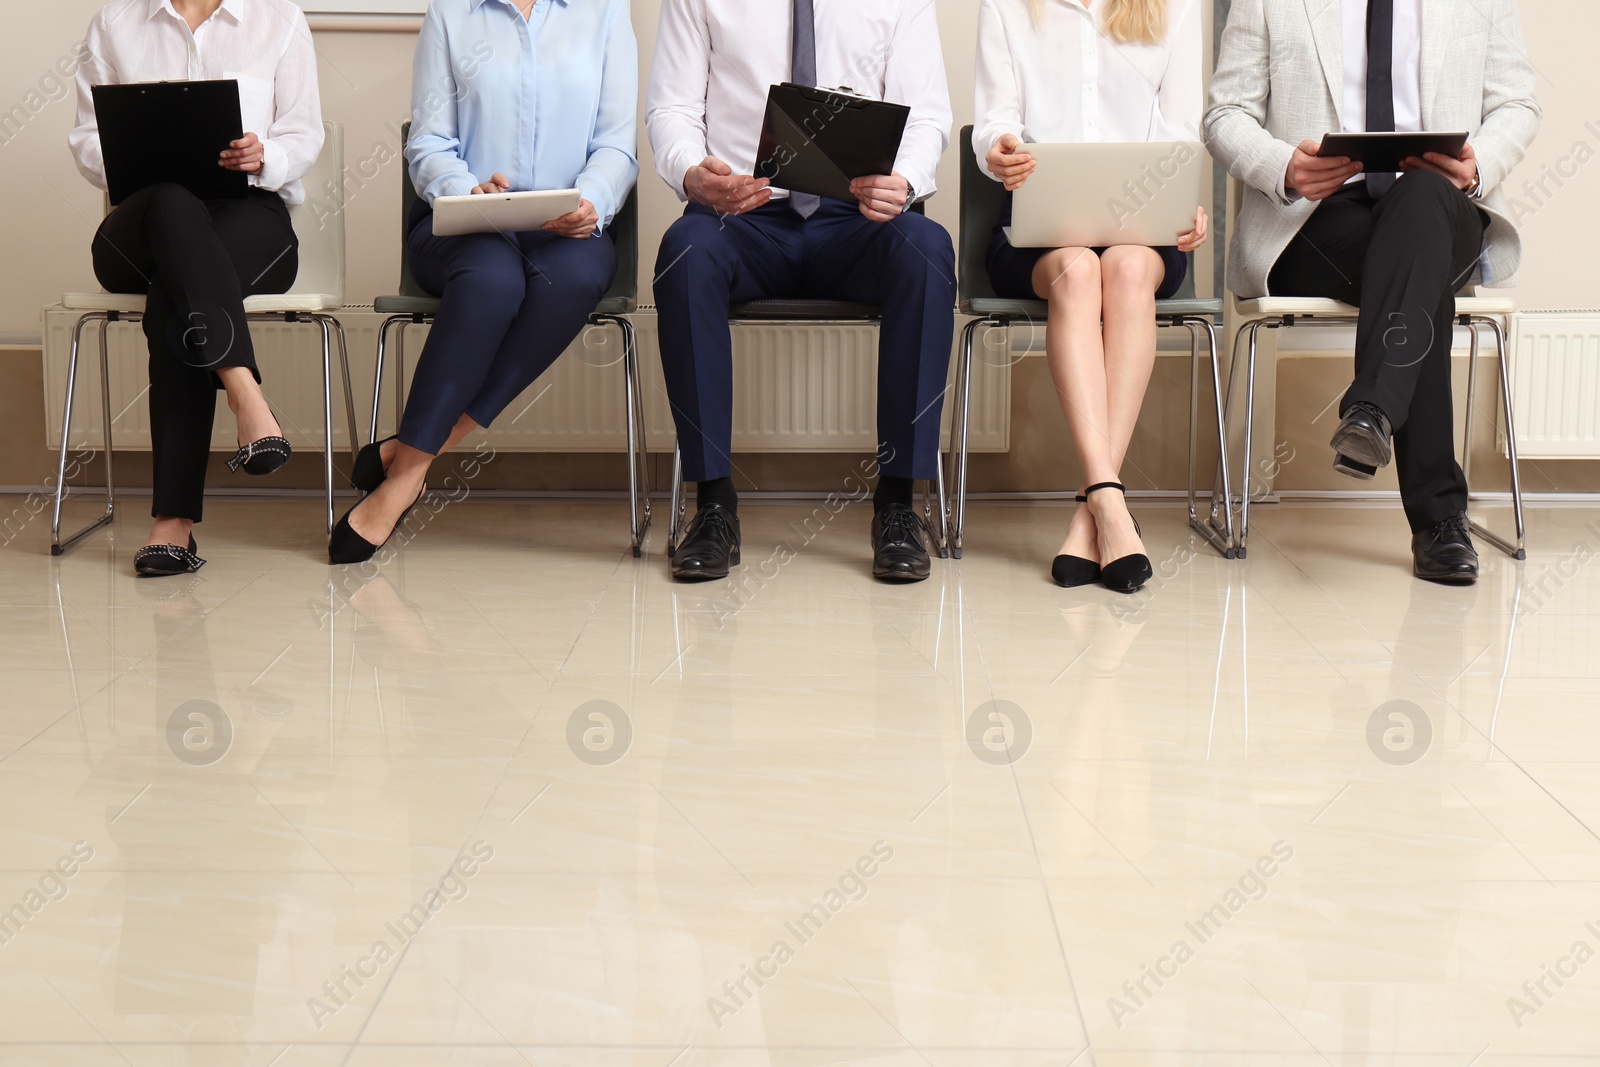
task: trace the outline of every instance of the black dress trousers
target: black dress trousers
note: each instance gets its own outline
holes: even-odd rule
[[[104,219],[92,243],[93,261],[97,278],[108,292],[145,294],[147,301],[143,325],[149,348],[149,405],[153,444],[153,514],[200,521],[218,381],[216,370],[248,366],[260,381],[243,307],[244,296],[288,291],[298,272],[298,244],[286,205],[278,193],[252,189],[247,200],[203,201],[177,184],[160,184],[131,195]]]
[[[1435,171],[1417,171],[1401,176],[1385,194],[1375,199],[1365,182],[1350,183],[1321,203],[1279,258],[1268,279],[1271,295],[1332,298],[1360,306],[1353,381],[1340,403],[1341,416],[1359,401],[1381,409],[1393,425],[1397,470],[1405,511],[1414,533],[1467,510],[1467,484],[1455,455],[1450,365],[1456,292],[1470,277],[1480,257],[1487,216],[1462,192]]]

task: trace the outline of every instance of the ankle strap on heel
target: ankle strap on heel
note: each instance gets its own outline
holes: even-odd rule
[[[1126,487],[1121,483],[1113,481],[1107,481],[1094,484],[1086,488],[1078,498],[1080,501],[1085,500],[1088,495],[1096,491],[1103,489],[1113,489],[1126,494]]]

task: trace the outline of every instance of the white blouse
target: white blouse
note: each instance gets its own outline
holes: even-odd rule
[[[1198,141],[1203,110],[1202,65],[1202,14],[1199,0],[1170,0],[1167,38],[1159,44],[1121,43],[1106,34],[1101,23],[1101,0],[1088,9],[1078,0],[1044,0],[1044,18],[1035,25],[1028,0],[982,0],[979,17],[973,149],[986,174],[986,155],[1003,134],[1015,134],[1023,143]]]
[[[305,16],[292,0],[224,0],[218,10],[193,33],[168,0],[116,0],[100,10],[90,24],[85,42],[89,57],[77,72],[77,118],[68,140],[81,173],[98,188],[106,188],[99,133],[90,89],[93,85],[169,80],[237,79],[244,129],[261,139],[263,156],[260,172],[250,175],[250,185],[279,193],[290,206],[306,198],[300,179],[314,166],[324,142],[315,52]]]

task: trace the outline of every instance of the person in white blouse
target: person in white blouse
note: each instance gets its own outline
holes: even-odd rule
[[[201,518],[217,388],[224,389],[237,421],[240,449],[228,466],[252,474],[270,474],[288,461],[290,450],[262,390],[242,304],[245,295],[285,292],[298,274],[297,242],[287,208],[305,200],[300,182],[322,151],[323,133],[314,50],[304,15],[290,0],[116,0],[93,17],[84,42],[88,57],[77,73],[77,120],[68,140],[80,171],[95,187],[107,188],[91,87],[98,84],[214,79],[237,80],[245,137],[219,148],[218,166],[250,175],[248,199],[205,202],[175,183],[152,185],[131,195],[105,216],[91,247],[96,277],[108,291],[146,295],[143,325],[149,348],[154,526],[133,563],[142,576],[170,575],[200,569],[192,528]]]
[[[934,3],[925,0],[663,0],[645,116],[659,174],[688,207],[662,239],[654,283],[663,366],[686,479],[698,483],[698,511],[671,563],[675,580],[724,578],[739,556],[737,501],[731,478],[732,364],[728,304],[781,297],[826,298],[882,305],[878,375],[879,478],[874,499],[874,577],[889,581],[922,581],[932,572],[924,535],[912,506],[912,479],[938,476],[940,415],[953,337],[954,253],[949,234],[910,207],[934,192],[937,163],[948,142],[951,115]],[[891,174],[857,178],[852,202],[789,193],[753,176],[769,85],[787,81],[836,88],[908,105],[910,114]]]
[[[1067,534],[1050,571],[1066,588],[1100,582],[1120,592],[1134,593],[1153,573],[1140,534],[1121,493],[1120,471],[1144,398],[1156,352],[1155,300],[1175,294],[1186,274],[1189,252],[1207,240],[1208,216],[1197,204],[1194,229],[1177,237],[1175,247],[1013,248],[1003,230],[1010,222],[1009,193],[1025,183],[1037,164],[1027,149],[1029,143],[1196,141],[1202,109],[1202,37],[1200,0],[982,0],[979,17],[973,149],[984,171],[1008,189],[1008,206],[991,239],[986,265],[997,296],[1048,300],[1047,353],[1053,380],[1083,468],[1084,484]]]

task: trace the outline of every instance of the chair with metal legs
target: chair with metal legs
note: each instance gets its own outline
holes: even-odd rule
[[[649,495],[642,380],[639,372],[636,333],[628,315],[637,308],[638,220],[637,189],[633,189],[609,227],[616,250],[617,270],[613,283],[589,317],[590,326],[614,325],[622,335],[626,427],[628,452],[631,547],[633,555],[638,558],[651,521],[652,507]],[[373,304],[376,312],[387,315],[379,329],[370,428],[372,440],[377,440],[381,402],[390,330],[396,328],[395,359],[396,394],[395,415],[397,428],[403,415],[405,370],[404,339],[406,326],[431,324],[441,301],[421,288],[412,274],[405,228],[417,196],[406,167],[401,166],[401,283],[398,295],[378,297]],[[402,126],[402,149],[410,131],[410,121]]]
[[[1287,329],[1299,327],[1352,328],[1359,322],[1359,308],[1327,298],[1265,297],[1236,301],[1239,328],[1234,340],[1227,408],[1231,415],[1233,384],[1237,377],[1241,339],[1246,351],[1243,479],[1238,504],[1236,556],[1246,558],[1252,490],[1252,450],[1258,338],[1261,329]],[[1515,560],[1525,560],[1525,530],[1509,370],[1506,326],[1517,305],[1509,298],[1476,296],[1464,292],[1456,297],[1456,324],[1469,330],[1470,346],[1462,469],[1470,477],[1475,411],[1475,388],[1481,329],[1490,329],[1495,339],[1510,476],[1515,535],[1514,542],[1471,519],[1471,530]],[[1236,213],[1245,189],[1240,182],[1230,182],[1230,213]]]
[[[140,323],[146,302],[143,294],[65,293],[62,307],[82,312],[73,327],[52,519],[52,555],[57,556],[85,536],[113,521],[115,510],[108,332],[112,323]],[[338,123],[324,123],[325,146],[316,164],[303,180],[308,199],[289,211],[299,243],[300,268],[294,285],[287,293],[250,296],[244,302],[247,322],[309,323],[318,327],[322,341],[323,429],[326,526],[330,534],[334,525],[332,401],[332,347],[336,337],[341,362],[351,455],[360,449],[345,333],[336,313],[343,304],[345,277],[344,184],[344,130]],[[63,540],[60,517],[67,492],[65,481],[82,336],[89,323],[99,323],[105,490],[105,510],[100,517]]]
[[[950,549],[957,559],[962,555],[968,478],[971,378],[975,331],[1045,322],[1049,303],[1042,301],[998,298],[989,283],[986,262],[987,245],[1004,208],[1004,187],[982,172],[971,147],[971,126],[963,128],[958,145],[961,153],[958,311],[973,318],[962,330],[955,382],[955,416],[952,428],[952,514],[949,524]],[[1185,281],[1179,297],[1155,304],[1158,326],[1187,328],[1191,338],[1189,453],[1187,501],[1190,527],[1226,558],[1232,558],[1234,538],[1230,513],[1224,503],[1229,499],[1229,472],[1215,322],[1224,309],[1221,299],[1196,299],[1192,274]],[[1220,496],[1213,487],[1208,515],[1199,515],[1197,478],[1200,374],[1203,338],[1210,358],[1219,448],[1218,480],[1221,484]]]

